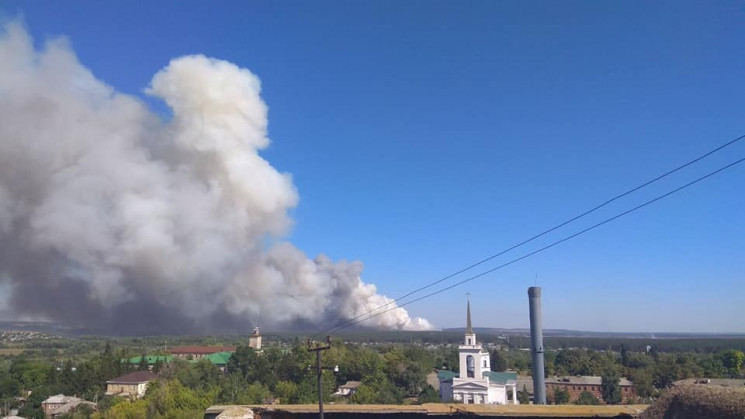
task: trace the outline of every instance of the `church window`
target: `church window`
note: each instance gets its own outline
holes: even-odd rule
[[[475,376],[474,369],[475,371],[474,358],[472,355],[468,355],[466,359],[467,369],[467,377],[470,378],[474,378]]]

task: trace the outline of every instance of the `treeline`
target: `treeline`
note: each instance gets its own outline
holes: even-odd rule
[[[40,403],[52,394],[76,395],[99,404],[99,413],[83,410],[68,415],[77,418],[202,417],[205,408],[213,404],[260,404],[276,398],[282,403],[316,403],[318,393],[315,369],[315,356],[301,340],[294,338],[290,345],[266,347],[260,355],[246,346],[238,346],[224,372],[208,361],[190,362],[180,360],[152,366],[160,379],[149,388],[143,400],[131,401],[104,395],[106,381],[138,368],[147,369],[147,364],[135,365],[122,361],[132,356],[163,350],[157,344],[157,338],[144,338],[147,342],[133,342],[136,349],[120,347],[116,350],[102,341],[81,341],[81,347],[101,349],[68,357],[66,352],[51,354],[43,350],[46,357],[40,358],[26,354],[0,357],[0,403],[12,407],[20,407],[21,398],[27,399],[18,415],[31,418],[43,418]],[[437,391],[427,384],[426,378],[435,368],[458,372],[458,339],[442,344],[395,344],[351,343],[338,339],[333,340],[330,349],[323,352],[324,367],[338,366],[338,372],[324,371],[322,382],[325,401],[332,401],[334,391],[347,381],[361,381],[355,395],[336,402],[389,404],[439,402]],[[695,377],[740,377],[745,354],[736,348],[713,352],[665,352],[656,347],[627,347],[623,343],[618,351],[581,348],[547,350],[545,358],[546,375],[584,375],[627,377],[634,382],[641,402],[651,400],[677,380]],[[514,370],[529,376],[531,368],[530,351],[505,345],[491,352],[492,371]],[[143,349],[142,343],[150,344],[150,349]],[[528,396],[521,391],[520,398]]]
[[[239,346],[223,372],[207,360],[192,362],[177,359],[167,364],[156,364],[153,369],[160,379],[149,387],[143,400],[131,401],[105,395],[105,382],[136,369],[147,369],[148,365],[134,365],[122,361],[132,355],[123,350],[115,351],[108,345],[99,353],[82,362],[31,359],[23,355],[3,358],[0,362],[0,402],[10,407],[20,407],[20,398],[27,398],[18,415],[30,418],[44,418],[40,403],[53,394],[75,395],[99,403],[99,412],[93,413],[86,407],[67,416],[78,418],[90,417],[113,418],[167,417],[173,418],[202,417],[205,409],[212,404],[260,404],[277,397],[282,403],[317,403],[317,377],[314,369],[316,356],[303,344],[298,342],[289,348],[268,347],[260,355],[246,346]],[[361,381],[358,391],[346,401],[353,403],[380,403],[399,404],[407,401],[438,402],[438,394],[425,380],[435,365],[457,366],[457,354],[452,351],[430,351],[417,346],[388,345],[373,348],[360,345],[346,344],[338,340],[322,355],[325,366],[338,365],[339,372],[324,371],[322,383],[325,401],[331,401],[338,386],[348,381]]]

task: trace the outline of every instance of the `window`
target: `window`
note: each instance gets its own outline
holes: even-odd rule
[[[483,361],[483,367],[486,368],[487,366],[487,361],[485,358]]]
[[[474,378],[475,376],[475,367],[474,358],[472,355],[468,355],[466,359],[467,373],[467,377],[470,378]]]

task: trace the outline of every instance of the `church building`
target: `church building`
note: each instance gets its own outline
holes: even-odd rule
[[[443,401],[451,401],[469,404],[518,404],[516,396],[517,374],[513,372],[492,372],[490,364],[490,355],[477,341],[472,326],[469,300],[467,307],[467,326],[463,344],[459,345],[459,373],[448,371],[440,371],[438,375],[440,382],[440,396]]]

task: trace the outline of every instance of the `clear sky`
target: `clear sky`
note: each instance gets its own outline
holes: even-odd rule
[[[292,215],[296,223],[288,239],[311,256],[322,253],[336,260],[361,260],[366,266],[362,277],[393,298],[508,247],[745,133],[745,3],[741,1],[503,1],[175,2],[26,2],[5,0],[0,5],[4,19],[21,17],[40,46],[48,37],[66,36],[83,64],[116,90],[139,96],[167,119],[167,108],[142,92],[154,74],[174,57],[198,53],[232,62],[259,75],[269,112],[270,147],[261,154],[279,170],[291,173],[301,199]],[[545,327],[610,331],[745,332],[745,167],[745,163],[654,205],[548,251],[437,296],[406,307],[412,315],[423,316],[440,328],[464,325],[466,293],[470,293],[476,326],[527,327],[528,321],[527,286],[543,286]],[[682,172],[536,242],[473,270],[474,274],[549,243],[656,196],[745,155],[744,140]]]

